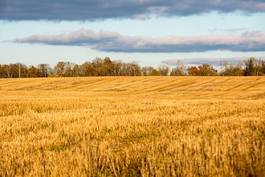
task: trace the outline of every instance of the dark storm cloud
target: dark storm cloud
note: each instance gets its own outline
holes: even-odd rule
[[[103,0],[76,0],[72,1],[68,0],[0,0],[0,19],[5,20],[82,20],[94,20],[114,18],[141,18],[149,15],[164,16],[182,16],[206,13],[213,11],[222,12],[228,12],[241,11],[249,13],[261,12],[265,12],[265,4],[264,0],[113,0],[109,1]]]
[[[211,35],[199,36],[176,36],[154,37],[152,38],[136,36],[125,36],[115,32],[106,32],[108,31],[95,32],[91,30],[85,29],[81,29],[73,32],[54,35],[35,35],[23,38],[18,38],[13,42],[23,43],[55,45],[78,46],[85,46],[95,50],[113,52],[126,52],[130,53],[134,52],[141,53],[165,53],[182,52],[186,53],[191,52],[200,52],[220,50],[238,51],[242,52],[257,51],[265,51],[265,33],[257,31],[247,32],[237,36],[224,36],[226,35],[220,36]]]

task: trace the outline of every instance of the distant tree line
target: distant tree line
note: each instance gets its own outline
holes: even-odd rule
[[[14,64],[0,64],[0,78],[12,78],[43,77],[71,77],[94,76],[265,76],[265,60],[258,60],[254,58],[250,58],[244,61],[243,64],[230,64],[223,62],[219,71],[209,64],[202,64],[198,66],[185,66],[182,62],[178,62],[175,67],[171,69],[167,66],[161,66],[156,68],[149,66],[142,67],[136,63],[123,63],[125,62],[111,60],[111,59],[107,57],[103,59],[97,58],[91,61],[86,62],[80,65],[69,62],[61,61],[57,63],[55,67],[51,67],[47,64],[40,64],[36,66],[27,66],[23,64],[18,63]]]

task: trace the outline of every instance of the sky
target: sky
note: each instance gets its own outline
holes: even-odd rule
[[[63,0],[0,0],[0,63],[24,63],[28,65],[46,63],[53,65],[62,60],[80,64],[98,57],[108,57],[126,62],[136,62],[142,65],[158,66],[162,64],[175,65],[179,59],[185,62],[198,64],[206,62],[216,64],[222,60],[233,62],[250,57],[265,58],[265,0],[166,0],[114,0],[110,1],[102,0],[77,0],[73,1]]]

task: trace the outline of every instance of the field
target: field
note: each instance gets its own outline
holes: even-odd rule
[[[91,78],[55,78],[33,79],[0,79],[0,176],[81,176],[194,176],[217,176],[236,177],[253,176],[261,177],[265,176],[265,77],[100,77]]]

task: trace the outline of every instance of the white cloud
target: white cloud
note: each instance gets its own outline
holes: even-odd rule
[[[14,42],[21,43],[35,43],[51,45],[84,46],[101,51],[122,52],[137,52],[144,53],[148,52],[155,53],[188,52],[201,52],[218,50],[243,51],[265,51],[265,35],[263,32],[255,31],[242,33],[242,35],[234,36],[218,36],[214,35],[196,36],[173,36],[155,37],[151,38],[138,36],[125,36],[120,34],[116,32],[112,32],[104,31],[97,32],[87,29],[81,29],[73,32],[54,35],[35,35],[24,38],[19,38],[14,40]]]

